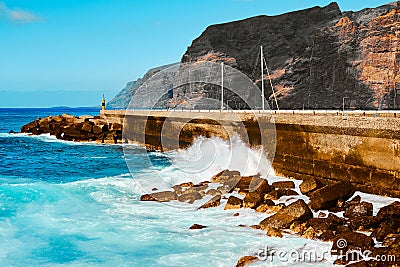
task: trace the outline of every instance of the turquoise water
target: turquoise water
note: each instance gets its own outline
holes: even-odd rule
[[[16,109],[0,109],[0,266],[234,266],[239,258],[266,245],[274,247],[301,248],[313,242],[297,238],[278,239],[266,237],[262,231],[237,226],[241,224],[253,225],[265,218],[265,214],[258,214],[251,210],[240,210],[240,217],[232,216],[236,211],[224,211],[223,206],[213,209],[199,210],[188,204],[176,203],[172,205],[138,201],[144,187],[167,186],[195,177],[188,177],[171,163],[177,154],[149,153],[136,146],[87,144],[59,141],[49,136],[33,136],[7,134],[10,129],[17,130],[24,124],[36,118],[65,113],[80,114],[97,114],[98,110]],[[199,181],[209,179],[212,174],[225,167],[223,163],[228,151],[227,145],[218,140],[213,143],[224,156],[214,159],[215,163],[210,170],[197,174]],[[206,229],[194,231],[187,229],[194,223],[208,225]],[[239,146],[237,163],[242,160],[240,149],[246,149]],[[315,266],[316,263],[303,263],[296,266]],[[203,140],[202,147],[207,151],[209,144]],[[192,148],[184,153],[195,154]],[[126,159],[130,167],[128,172]]]

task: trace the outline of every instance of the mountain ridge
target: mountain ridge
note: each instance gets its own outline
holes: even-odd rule
[[[182,57],[181,63],[191,63],[205,61],[222,62],[243,72],[260,87],[261,79],[259,56],[260,46],[262,45],[267,64],[271,73],[271,79],[277,92],[276,94],[281,108],[290,109],[340,109],[345,98],[347,107],[359,109],[388,109],[399,108],[400,96],[396,94],[400,87],[400,40],[400,2],[392,3],[374,8],[366,8],[359,11],[341,11],[337,3],[334,2],[324,7],[314,7],[274,16],[261,15],[241,20],[208,26],[199,37],[195,38]],[[218,97],[217,88],[208,86],[193,86],[190,90],[179,88],[173,90],[170,103],[184,102],[202,95]],[[267,96],[270,105],[274,108],[272,91],[269,85],[268,78],[265,74]],[[187,103],[193,108],[193,103]]]

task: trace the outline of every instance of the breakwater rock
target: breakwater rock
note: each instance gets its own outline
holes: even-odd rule
[[[55,136],[59,139],[63,140],[79,142],[90,142],[94,141],[104,143],[117,143],[122,141],[122,125],[118,123],[111,123],[97,116],[81,116],[79,117],[66,114],[58,116],[50,116],[43,118],[39,118],[21,127],[20,133],[28,133],[33,135],[48,134]]]
[[[270,185],[268,180],[257,175],[253,176],[243,176],[237,171],[225,170],[211,177],[211,182],[205,181],[196,184],[188,182],[175,185],[169,190],[142,195],[141,201],[173,202],[177,201],[182,202],[203,208],[214,208],[218,206],[225,206],[226,213],[231,212],[233,216],[240,216],[243,209],[251,209],[260,214],[265,214],[265,219],[254,225],[239,224],[238,227],[248,227],[260,232],[269,237],[283,238],[290,235],[323,242],[331,242],[332,246],[329,252],[335,264],[350,266],[399,266],[400,260],[400,202],[396,201],[379,209],[375,216],[373,212],[373,203],[366,201],[362,201],[361,195],[356,195],[350,183],[340,182],[329,184],[320,184],[321,188],[315,187],[309,191],[307,196],[300,194],[302,188],[310,186],[295,185],[293,181],[275,182]],[[255,261],[265,259],[267,251],[260,252],[240,258],[236,266],[245,266]],[[369,258],[361,256],[366,252],[373,256],[381,255],[386,258],[382,265],[377,264],[373,257]],[[203,229],[208,227],[195,223],[189,229]],[[185,196],[200,196],[195,199]],[[292,190],[297,194],[288,194]],[[302,184],[309,183],[304,180]]]

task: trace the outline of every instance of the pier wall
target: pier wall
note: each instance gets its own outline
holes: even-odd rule
[[[110,122],[124,123],[124,141],[144,144],[151,149],[169,150],[190,145],[197,136],[209,137],[213,136],[228,139],[237,134],[250,146],[255,147],[262,145],[267,155],[272,161],[272,165],[277,175],[301,180],[315,178],[327,183],[336,181],[349,180],[358,190],[368,193],[400,197],[400,113],[354,112],[347,112],[343,114],[338,111],[321,112],[305,111],[291,111],[258,113],[246,112],[192,111],[151,111],[102,111],[100,116]]]

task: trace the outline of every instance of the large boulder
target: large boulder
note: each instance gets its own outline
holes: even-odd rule
[[[289,227],[294,221],[305,221],[313,217],[313,213],[308,206],[303,200],[298,200],[293,203],[282,209],[275,214],[267,218],[260,222],[261,229],[266,230],[270,228],[280,229]]]
[[[199,209],[209,208],[214,207],[216,207],[220,205],[221,195],[217,195],[215,196],[207,202],[200,207]]]
[[[169,191],[162,191],[164,192],[159,192],[148,194],[142,195],[141,197],[141,201],[152,201],[163,202],[167,202],[178,199],[177,198],[177,196],[175,192]]]
[[[307,195],[312,192],[321,188],[324,186],[319,180],[313,178],[309,178],[305,180],[300,184],[300,189],[301,193]]]
[[[260,176],[253,176],[253,178],[249,186],[249,192],[255,192],[263,196],[265,194],[273,190],[273,187],[269,185],[267,180],[259,177]]]
[[[375,217],[371,216],[357,216],[349,219],[347,223],[350,229],[351,229],[354,231],[371,231],[376,225],[376,221]]]
[[[326,186],[315,191],[309,194],[310,200],[309,206],[316,211],[323,209],[329,209],[337,206],[338,200],[347,200],[353,195],[355,191],[353,187],[350,182],[346,181],[342,181],[331,185]]]
[[[197,192],[193,192],[185,193],[181,195],[177,198],[178,201],[183,202],[187,202],[191,204],[194,203],[195,200],[198,200],[202,198],[201,194],[200,193],[196,191]]]
[[[93,125],[92,125],[93,123],[88,122],[84,122],[81,129],[82,131],[91,133],[93,129]]]
[[[252,176],[245,176],[241,177],[235,176],[229,179],[224,182],[224,185],[230,187],[232,192],[234,190],[239,191],[240,194],[245,194],[249,192],[257,192],[261,194],[264,194],[272,190],[273,188],[269,185],[267,180],[262,178],[261,179],[259,175],[256,175]]]
[[[344,213],[344,216],[348,218],[351,218],[359,216],[372,216],[373,214],[373,204],[368,202],[360,202],[362,203],[354,204],[349,206]]]
[[[242,201],[241,199],[234,196],[230,196],[228,199],[228,200],[225,206],[224,210],[234,209],[238,209],[242,207]]]
[[[398,218],[392,218],[394,219],[390,219],[383,222],[372,232],[372,236],[376,238],[376,240],[380,242],[384,240],[388,235],[397,233],[397,232],[400,228],[400,219]]]
[[[216,183],[223,183],[232,178],[236,177],[240,177],[240,173],[241,172],[237,171],[224,170],[215,175],[211,178],[211,182]]]
[[[27,124],[22,126],[20,130],[21,133],[32,133],[33,129],[35,129],[39,128],[39,120],[34,120],[36,121],[33,121]]]
[[[391,204],[381,208],[377,214],[376,219],[379,222],[381,222],[389,219],[400,218],[400,201],[398,201],[391,203]]]
[[[264,199],[263,200],[263,195],[257,192],[248,192],[243,200],[243,207],[246,208],[255,208],[260,204],[262,203]]]
[[[346,253],[347,251],[355,249],[361,249],[364,251],[372,247],[374,244],[372,237],[366,235],[361,233],[355,232],[343,232],[341,233],[336,235],[333,241],[333,245],[331,250],[331,254],[334,255],[342,255]]]

